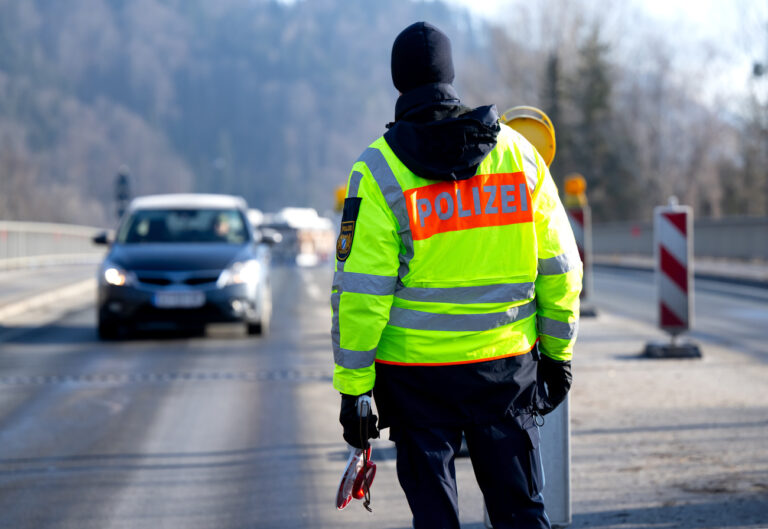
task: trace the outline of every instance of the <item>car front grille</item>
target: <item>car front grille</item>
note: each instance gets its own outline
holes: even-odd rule
[[[218,276],[209,276],[207,277],[195,277],[184,280],[184,283],[191,286],[206,284],[214,283],[218,280]]]
[[[142,283],[160,286],[165,286],[169,285],[173,282],[168,278],[156,277],[138,276],[138,280]]]
[[[172,272],[150,271],[136,271],[136,277],[140,283],[148,286],[163,287],[174,285],[184,285],[193,287],[198,286],[205,287],[215,285],[220,275],[220,271],[206,270],[208,271],[190,272]]]

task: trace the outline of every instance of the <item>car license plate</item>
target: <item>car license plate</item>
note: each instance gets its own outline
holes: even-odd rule
[[[155,306],[159,308],[197,308],[203,306],[205,302],[205,294],[202,292],[175,292],[155,293],[153,302]]]

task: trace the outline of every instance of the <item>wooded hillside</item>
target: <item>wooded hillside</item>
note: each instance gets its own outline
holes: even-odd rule
[[[286,3],[252,0],[72,0],[0,0],[0,218],[107,224],[114,223],[114,178],[120,165],[129,166],[135,195],[172,191],[224,192],[243,195],[252,205],[269,211],[289,205],[331,208],[334,186],[344,182],[352,162],[392,118],[397,94],[390,82],[389,63],[391,44],[398,31],[415,20],[430,20],[452,38],[459,90],[468,105],[496,103],[500,110],[519,104],[538,105],[550,113],[558,132],[558,154],[552,169],[557,180],[574,170],[587,176],[596,220],[649,217],[651,208],[674,192],[701,214],[768,214],[765,108],[746,98],[742,115],[734,116],[715,111],[697,97],[695,84],[680,82],[663,41],[647,47],[641,69],[627,63],[616,54],[615,29],[606,31],[606,18],[563,8],[573,3],[553,0],[520,9],[498,26],[481,22],[439,2],[348,0],[309,0]],[[557,24],[542,25],[542,12],[555,6],[565,10]]]

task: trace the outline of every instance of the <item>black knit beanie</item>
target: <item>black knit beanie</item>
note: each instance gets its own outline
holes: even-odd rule
[[[444,33],[434,26],[426,22],[417,22],[407,27],[397,36],[392,47],[391,70],[394,85],[402,94],[420,86],[435,83],[444,83],[451,84],[454,79],[454,72],[450,40]]]

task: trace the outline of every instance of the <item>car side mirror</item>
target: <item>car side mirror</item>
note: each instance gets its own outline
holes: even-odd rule
[[[108,232],[102,232],[92,237],[92,242],[97,245],[108,245],[112,242],[109,239],[109,237]]]

